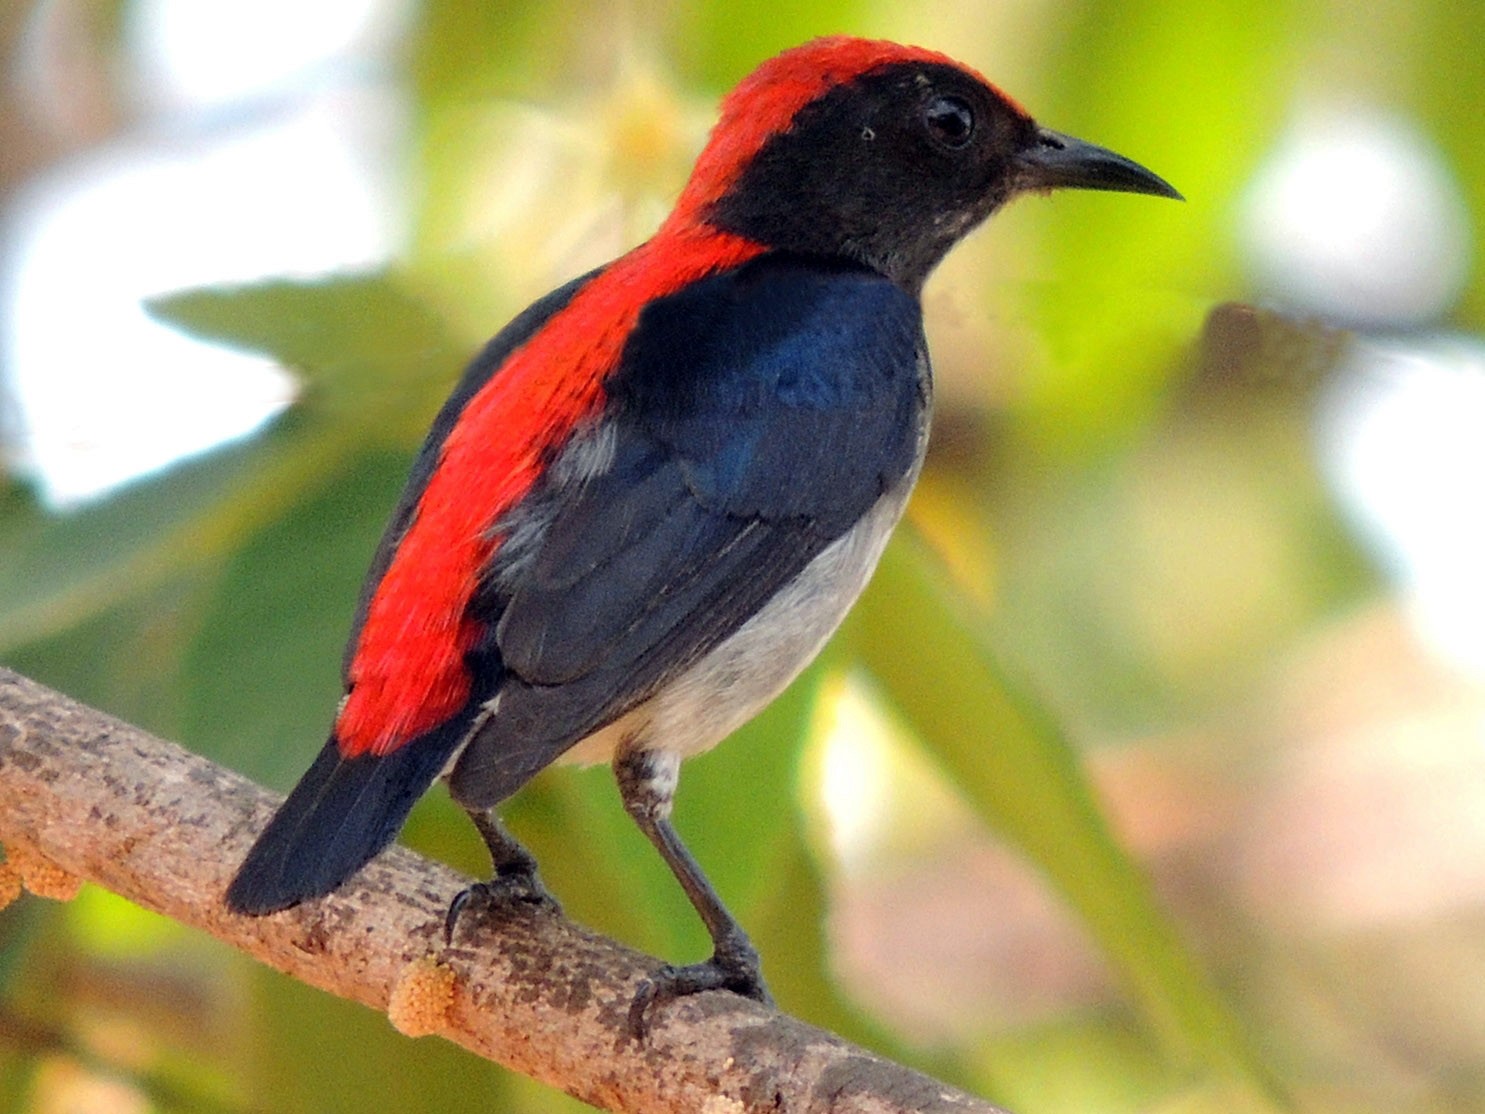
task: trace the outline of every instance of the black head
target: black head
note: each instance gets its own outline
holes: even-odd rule
[[[800,53],[829,43],[876,49],[860,72],[823,88],[765,136],[698,216],[709,224],[779,249],[853,259],[871,266],[914,292],[956,241],[1018,192],[1066,187],[1121,190],[1179,197],[1169,185],[1142,167],[1109,151],[1039,128],[1024,110],[970,70],[929,52],[852,40],[826,40],[799,49]],[[730,121],[745,118],[751,100],[766,112],[773,89],[764,69],[731,97],[712,146],[725,145]]]

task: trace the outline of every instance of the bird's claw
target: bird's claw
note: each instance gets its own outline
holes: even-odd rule
[[[771,1008],[773,1000],[761,975],[758,955],[746,938],[721,943],[711,958],[703,962],[685,966],[664,965],[641,984],[629,1009],[627,1024],[630,1037],[637,1042],[643,1043],[648,1033],[652,1011],[661,1005],[679,998],[711,990],[727,990]]]
[[[445,917],[443,934],[445,946],[450,945],[462,914],[473,900],[487,910],[501,908],[540,907],[560,915],[562,908],[533,871],[514,870],[500,873],[487,882],[476,882],[457,893],[451,901]]]

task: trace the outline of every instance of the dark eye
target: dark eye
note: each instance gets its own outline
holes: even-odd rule
[[[923,117],[926,128],[935,141],[947,148],[957,150],[968,144],[974,132],[975,120],[973,111],[968,103],[958,96],[946,95],[932,97],[923,108]]]

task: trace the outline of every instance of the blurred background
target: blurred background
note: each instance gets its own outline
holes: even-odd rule
[[[846,32],[941,48],[991,76],[1049,125],[1115,148],[1176,183],[1188,202],[1083,193],[1021,200],[955,251],[924,297],[939,386],[935,439],[922,485],[871,589],[820,663],[739,739],[686,766],[677,823],[755,939],[783,1007],[1027,1114],[1300,1110],[1402,1114],[1485,1110],[1485,341],[1480,222],[1485,214],[1485,6],[1462,0],[1175,2],[1171,0],[792,0],[787,4],[340,0],[7,0],[0,21],[0,662],[285,790],[319,747],[338,695],[338,659],[360,580],[425,426],[468,355],[532,298],[648,236],[675,197],[724,91],[763,58],[816,34]],[[91,886],[66,907],[27,898],[0,912],[0,1111],[576,1111],[575,1101],[272,973]],[[664,869],[623,815],[606,770],[544,773],[507,810],[571,915],[670,960],[701,958],[706,938]],[[484,871],[478,839],[440,791],[417,810],[404,840],[473,873]]]

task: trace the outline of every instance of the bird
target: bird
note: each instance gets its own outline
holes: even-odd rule
[[[719,989],[770,1003],[758,953],[670,822],[682,759],[708,750],[767,705],[815,657],[865,586],[917,480],[927,446],[933,385],[920,301],[925,280],[952,246],[1016,195],[1071,188],[1181,197],[1163,178],[1111,150],[1041,127],[1022,106],[970,67],[926,48],[837,35],[808,41],[764,62],[723,98],[718,119],[669,215],[649,240],[541,298],[510,322],[476,355],[433,422],[367,574],[343,660],[344,693],[324,747],[250,849],[224,894],[227,908],[242,915],[267,915],[333,892],[396,837],[415,801],[441,777],[490,850],[492,876],[451,901],[446,936],[468,898],[549,900],[533,858],[501,824],[497,806],[558,759],[611,763],[623,806],[669,867],[712,937],[710,958],[658,968],[640,987],[631,1019],[679,996]]]

